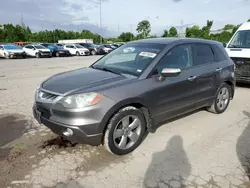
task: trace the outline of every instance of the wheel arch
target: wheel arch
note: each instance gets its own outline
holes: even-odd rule
[[[229,80],[225,80],[224,83],[228,84],[231,88],[231,99],[235,98],[234,97],[234,92],[235,94],[234,89],[235,91],[235,85],[233,81]]]
[[[117,112],[123,108],[127,107],[128,106],[132,106],[138,109],[143,113],[145,120],[147,123],[146,128],[147,130],[150,129],[152,123],[151,119],[151,115],[150,111],[147,106],[143,101],[135,99],[126,99],[128,100],[121,101],[110,108],[108,112],[107,112],[102,120],[100,130],[101,128],[100,132],[104,133],[106,131],[108,124],[110,120]]]

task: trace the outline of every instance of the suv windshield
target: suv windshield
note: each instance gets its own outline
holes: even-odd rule
[[[250,30],[241,30],[243,31],[238,31],[235,35],[232,40],[228,46],[228,48],[250,48]]]
[[[76,44],[75,47],[78,48],[85,48],[83,46]]]
[[[92,68],[113,70],[115,72],[134,75],[134,76],[138,76],[142,74],[143,72],[158,54],[162,51],[165,46],[164,44],[142,43],[133,43],[135,44],[131,44],[125,45],[110,53],[105,56],[96,62],[92,67]]]
[[[5,50],[16,50],[21,49],[19,46],[13,45],[5,45],[3,46]]]
[[[46,49],[44,46],[40,45],[35,45],[34,47],[37,49]]]

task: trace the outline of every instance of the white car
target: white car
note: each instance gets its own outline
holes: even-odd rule
[[[52,57],[52,54],[49,49],[41,45],[37,44],[31,44],[24,46],[23,49],[27,55],[28,56],[39,58],[42,57]]]
[[[72,56],[73,55],[79,56],[90,55],[90,51],[86,48],[78,44],[66,44],[65,46],[64,44],[64,49],[70,50],[69,51]]]
[[[25,58],[26,56],[25,52],[24,51],[23,49],[18,46],[13,44],[3,44],[5,45],[0,45],[0,57],[4,57],[6,59],[12,58],[16,58],[20,57],[21,58]]]

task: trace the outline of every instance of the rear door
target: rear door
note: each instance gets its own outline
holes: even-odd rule
[[[218,62],[215,61],[215,56],[210,44],[204,43],[195,43],[197,44],[193,44],[194,58],[194,68],[198,75],[197,92],[197,107],[209,104],[215,95],[217,90],[216,82],[219,82],[219,76],[221,72],[221,68]]]
[[[26,54],[30,56],[34,56],[33,50],[34,51],[36,51],[32,49],[34,48],[30,45],[28,45],[23,48]]]

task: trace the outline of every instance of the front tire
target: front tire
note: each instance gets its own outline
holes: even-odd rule
[[[145,132],[146,126],[146,122],[143,113],[138,109],[134,107],[130,106],[123,108],[116,113],[110,120],[104,136],[104,145],[108,151],[116,155],[123,155],[127,154],[131,152],[139,146],[142,141]]]
[[[80,54],[77,50],[76,55],[76,56],[80,56]]]
[[[223,83],[218,90],[216,94],[216,96],[214,100],[212,105],[208,108],[208,112],[209,111],[216,114],[220,114],[224,112],[227,108],[230,102],[231,96],[231,88],[228,84],[224,83]]]
[[[40,58],[41,57],[40,53],[37,53],[35,54],[36,58]]]
[[[96,55],[96,51],[95,50],[91,50],[90,54],[91,52],[91,55]]]
[[[8,55],[4,53],[4,55],[5,59],[9,59],[9,56]]]
[[[60,57],[60,53],[58,52],[56,52],[56,57]]]

